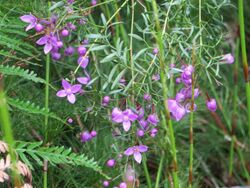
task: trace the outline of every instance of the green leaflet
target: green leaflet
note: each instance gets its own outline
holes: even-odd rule
[[[37,77],[37,74],[32,71],[31,71],[27,69],[26,70],[19,67],[13,66],[8,66],[0,65],[0,73],[4,74],[5,75],[9,75],[20,76],[26,79],[31,80],[37,83],[45,83],[45,80],[39,77]]]
[[[105,178],[110,179],[107,175],[103,173],[101,168],[93,158],[89,159],[88,157],[83,154],[77,154],[71,151],[71,148],[64,148],[62,145],[61,147],[57,146],[44,147],[42,146],[42,142],[35,142],[31,143],[25,142],[17,142],[15,150],[20,158],[24,162],[32,169],[33,169],[32,163],[30,162],[30,158],[31,158],[36,161],[37,164],[41,166],[43,165],[42,160],[46,160],[52,165],[63,164],[67,164],[77,166],[84,166],[93,170],[99,173],[105,177]]]

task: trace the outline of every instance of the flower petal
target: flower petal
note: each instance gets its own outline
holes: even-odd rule
[[[111,116],[112,120],[113,121],[117,123],[119,123],[123,122],[123,114],[121,110],[120,109],[116,107],[116,108],[113,109],[112,112]]]
[[[67,95],[66,91],[64,90],[60,90],[55,94],[59,97],[66,97]]]
[[[123,127],[126,132],[129,131],[129,130],[131,126],[131,122],[129,121],[123,121]]]
[[[76,100],[76,98],[74,94],[71,94],[67,96],[68,101],[72,104],[74,104]]]
[[[37,21],[35,20],[37,20],[35,16],[31,15],[24,15],[19,18],[24,22],[29,23],[33,23]]]
[[[136,148],[140,151],[138,152],[146,152],[148,149],[148,147],[144,145],[140,145]]]
[[[89,80],[89,78],[87,77],[78,77],[77,80],[79,83],[87,85],[85,84],[88,84]]]
[[[142,159],[142,156],[140,152],[134,152],[134,158],[136,162],[141,163]]]
[[[62,85],[65,90],[72,88],[71,87],[70,83],[64,79],[62,81]]]
[[[48,39],[48,37],[46,36],[41,37],[37,42],[36,40],[36,44],[41,45],[43,45],[47,43]]]
[[[44,47],[44,53],[47,54],[51,51],[53,47],[51,43],[46,43]]]
[[[30,24],[26,27],[25,31],[27,31],[35,27],[36,25],[36,23],[32,23]]]
[[[130,148],[126,148],[128,149],[124,151],[124,155],[129,156],[133,154],[134,152],[133,147],[128,147]]]
[[[78,59],[78,63],[82,68],[86,68],[89,62],[89,58],[87,57],[79,57]]]
[[[77,85],[73,85],[71,88],[71,92],[73,93],[75,93],[79,92],[82,86],[79,84],[75,84]]]

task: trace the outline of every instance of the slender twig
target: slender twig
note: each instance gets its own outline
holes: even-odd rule
[[[131,101],[133,105],[134,103],[134,67],[133,52],[133,39],[134,23],[134,7],[135,5],[134,0],[131,0],[132,3],[131,8],[131,23],[130,38],[130,47],[129,49],[130,53],[130,57],[131,73],[132,86],[132,90]]]

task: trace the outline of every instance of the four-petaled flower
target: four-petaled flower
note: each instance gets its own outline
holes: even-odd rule
[[[27,31],[33,28],[37,25],[37,18],[31,14],[29,15],[24,15],[19,18],[24,22],[28,23],[30,24],[26,27],[26,31]]]
[[[146,152],[148,149],[148,147],[144,145],[141,145],[137,146],[129,147],[126,151],[125,149],[124,154],[127,156],[133,155],[136,162],[141,163],[142,157],[141,153]]]
[[[51,35],[46,35],[40,38],[36,43],[39,45],[45,45],[44,48],[44,52],[45,54],[49,53],[52,49],[53,47],[57,47],[57,40],[55,36],[52,35],[54,34],[49,34]]]
[[[121,109],[115,108],[114,108],[112,112],[112,116],[111,116],[113,121],[117,123],[122,123],[123,125],[123,127],[125,131],[129,131],[129,130],[131,126],[131,122],[135,121],[138,117],[138,115],[134,113],[131,109],[127,109],[124,111],[119,110]]]
[[[79,84],[71,85],[70,83],[63,79],[62,81],[62,85],[64,89],[58,91],[56,95],[59,97],[66,97],[67,95],[67,99],[70,103],[74,104],[76,100],[76,98],[74,94],[80,91],[81,89],[81,85]]]

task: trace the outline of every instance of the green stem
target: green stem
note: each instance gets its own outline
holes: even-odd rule
[[[151,180],[149,174],[146,162],[146,158],[145,155],[143,161],[142,159],[143,164],[144,172],[146,179],[147,183],[147,187],[150,188],[152,188]]]
[[[130,0],[132,1],[131,10],[131,15],[132,13],[131,19],[131,23],[130,38],[130,55],[131,71],[131,79],[134,80],[134,67],[133,54],[133,38],[132,34],[133,36],[134,24],[134,9],[135,3],[134,5],[134,0]],[[133,105],[134,103],[134,81],[132,83],[132,94],[131,99]]]
[[[158,14],[158,10],[156,0],[153,0],[152,3],[156,25],[156,39],[159,49],[160,72],[160,78],[163,89],[163,97],[165,113],[165,117],[168,127],[169,125],[169,130],[171,145],[173,161],[173,171],[174,183],[174,187],[177,188],[179,187],[179,182],[177,173],[178,169],[177,157],[176,152],[176,147],[175,140],[174,131],[170,115],[168,107],[167,98],[168,100],[168,90],[166,78],[165,73],[165,71],[168,72],[168,66],[165,66],[164,61],[165,63],[164,54],[164,49],[163,42],[162,42],[164,35],[162,34],[166,31],[161,31],[160,20],[159,22]]]
[[[249,183],[250,181],[250,176],[248,171],[246,167],[246,163],[243,156],[242,152],[238,147],[237,149],[240,160],[241,163],[244,171],[245,176],[247,179]]]
[[[49,110],[49,90],[50,72],[50,54],[47,54],[46,59],[46,73],[45,77],[46,81],[45,90],[45,109],[47,113]],[[44,139],[44,143],[47,143],[48,139],[48,126],[49,116],[47,115],[45,115],[44,124],[44,132],[45,136]],[[44,169],[46,169],[46,170],[43,171],[43,187],[46,188],[47,188],[47,163],[48,162],[44,162]],[[48,5],[49,8],[51,6],[51,2],[49,0]],[[48,14],[50,17],[50,12]]]
[[[12,131],[10,117],[8,109],[7,100],[7,99],[5,96],[3,86],[3,79],[1,79],[0,82],[0,120],[1,128],[3,133],[4,139],[8,145],[8,151],[10,155],[11,159],[11,162],[13,166],[12,171],[13,178],[15,187],[21,187],[21,184],[20,177],[17,171],[16,166],[16,160],[17,162],[16,156],[14,151],[14,147],[15,143]]]
[[[244,23],[244,9],[243,0],[238,0],[239,16],[240,30],[241,48],[242,55],[243,67],[244,75],[246,86],[247,104],[248,125],[249,131],[249,138],[250,136],[250,83],[248,79],[248,65],[247,61],[246,44],[245,32]]]
[[[157,175],[156,179],[155,188],[159,188],[159,184],[161,177],[163,166],[163,162],[165,158],[165,154],[163,153],[161,157],[160,163],[158,169]]]

